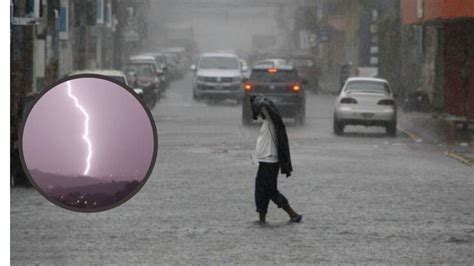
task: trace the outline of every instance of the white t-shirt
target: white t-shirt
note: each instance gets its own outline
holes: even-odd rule
[[[277,138],[276,140],[276,135],[275,128],[270,116],[265,108],[263,108],[263,112],[266,118],[263,122],[259,135],[257,139],[256,150],[255,154],[256,158],[259,162],[275,163],[279,161],[278,158],[278,152],[276,144]]]

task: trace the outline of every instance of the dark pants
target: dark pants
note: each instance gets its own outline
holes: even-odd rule
[[[288,200],[277,190],[277,179],[279,171],[279,163],[267,163],[261,162],[260,161],[256,179],[255,193],[256,211],[262,214],[266,214],[268,209],[269,201],[272,200],[279,208],[283,208],[289,206]]]

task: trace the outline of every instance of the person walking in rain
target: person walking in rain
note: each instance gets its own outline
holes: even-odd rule
[[[266,217],[270,199],[280,208],[287,212],[290,218],[290,222],[301,222],[302,216],[294,211],[290,206],[288,200],[277,190],[277,181],[279,170],[288,177],[291,175],[292,167],[288,139],[285,126],[276,106],[269,100],[261,95],[252,95],[250,99],[252,114],[252,119],[257,120],[259,116],[264,120],[257,140],[255,155],[259,163],[258,171],[256,176],[255,193],[256,210],[259,214],[259,222],[263,224],[266,223]]]

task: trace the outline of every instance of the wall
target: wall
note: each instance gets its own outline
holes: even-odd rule
[[[466,106],[469,118],[474,119],[474,35],[471,33],[474,32],[474,21],[462,23],[454,23],[446,24],[444,28],[444,80],[444,111],[450,114],[460,116],[466,115]],[[467,84],[464,82],[468,80]]]
[[[453,19],[470,17],[474,17],[474,0],[402,0],[402,4],[403,24],[411,24],[424,22],[431,21],[438,19]],[[423,1],[423,17],[419,19],[417,12],[418,8],[417,7],[418,1]]]

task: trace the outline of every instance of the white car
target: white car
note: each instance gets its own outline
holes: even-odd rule
[[[243,96],[242,83],[242,73],[239,59],[235,54],[225,53],[204,53],[201,56],[197,65],[192,65],[191,70],[195,71],[193,85],[193,99],[197,100],[205,98],[212,99],[232,99],[240,102]]]
[[[118,70],[110,69],[88,69],[84,70],[81,70],[70,73],[68,76],[83,74],[93,74],[102,75],[113,79],[117,81],[122,83],[128,87],[129,85],[127,77],[124,72]],[[133,88],[134,92],[141,98],[143,97],[143,90],[139,88]]]
[[[67,76],[82,74],[94,74],[106,76],[122,83],[128,86],[129,86],[128,81],[126,75],[122,71],[111,69],[88,69],[84,70],[79,70],[71,73]]]
[[[335,108],[333,125],[334,133],[340,136],[344,131],[344,126],[349,125],[381,126],[386,128],[387,135],[396,136],[397,130],[397,109],[393,94],[387,81],[383,79],[371,78],[349,78],[345,83],[335,103]]]

